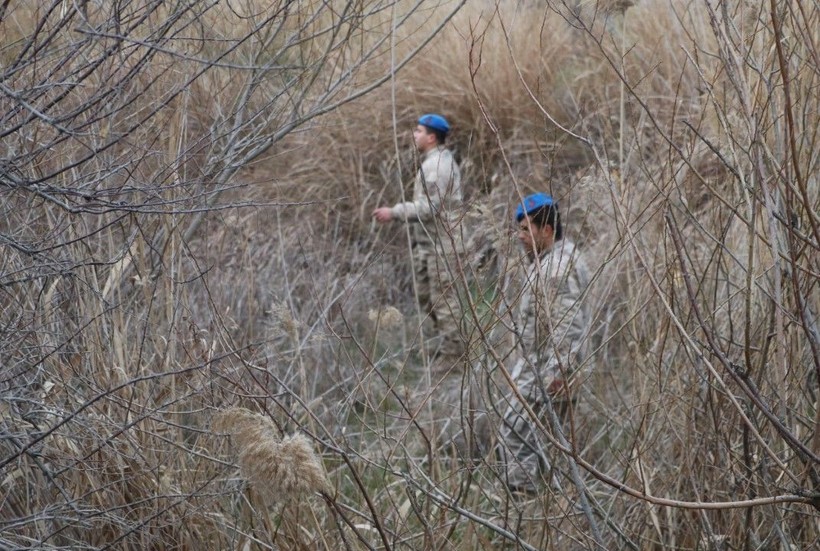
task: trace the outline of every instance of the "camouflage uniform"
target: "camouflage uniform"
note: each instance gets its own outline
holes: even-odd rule
[[[439,146],[422,155],[420,169],[416,175],[412,200],[395,205],[391,210],[394,217],[400,220],[412,222],[411,232],[414,260],[415,277],[419,302],[436,338],[430,352],[458,356],[464,352],[459,333],[460,316],[455,289],[457,269],[455,254],[460,250],[459,234],[454,229],[462,202],[461,174],[451,152],[443,146]],[[425,331],[425,337],[429,338],[432,333]]]
[[[552,249],[541,257],[540,262],[533,262],[528,271],[523,290],[519,308],[521,327],[520,343],[525,356],[512,368],[511,375],[521,394],[539,418],[544,419],[546,392],[552,382],[559,380],[570,382],[570,378],[578,375],[579,366],[584,359],[591,318],[581,300],[581,295],[589,282],[589,272],[585,261],[572,243],[564,239],[556,242]],[[510,394],[505,404],[504,421],[500,429],[500,455],[506,467],[507,482],[512,488],[534,489],[542,468],[548,465],[543,452],[543,442],[523,405],[516,396]],[[568,405],[552,402],[557,411]]]

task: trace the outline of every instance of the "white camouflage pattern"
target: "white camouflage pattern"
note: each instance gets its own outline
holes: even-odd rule
[[[519,343],[524,352],[523,357],[512,369],[511,374],[521,395],[539,417],[543,419],[546,392],[550,384],[557,379],[569,382],[580,373],[592,320],[582,300],[582,295],[590,280],[590,274],[586,263],[572,242],[564,239],[555,244],[552,250],[530,266],[522,293],[519,310],[521,327]],[[504,422],[500,430],[501,442],[500,453],[508,483],[511,487],[532,490],[536,489],[539,475],[548,464],[544,451],[544,444],[523,405],[514,394],[510,394],[505,404]],[[567,405],[554,403],[556,411]]]
[[[439,354],[458,357],[463,353],[464,347],[460,332],[461,313],[456,292],[457,255],[461,248],[458,240],[459,232],[454,229],[459,219],[462,202],[461,172],[451,152],[442,145],[425,153],[421,159],[421,165],[414,182],[413,200],[394,205],[390,211],[396,219],[413,223],[411,227],[412,232],[415,278],[419,300],[429,330],[424,332],[429,352],[434,355]]]

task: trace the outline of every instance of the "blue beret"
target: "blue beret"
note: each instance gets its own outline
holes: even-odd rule
[[[544,193],[535,193],[524,198],[522,203],[518,205],[516,212],[516,221],[520,222],[524,218],[525,214],[529,215],[541,208],[551,206],[556,204],[551,196]]]
[[[418,120],[418,124],[422,125],[429,128],[446,133],[450,131],[450,126],[446,119],[442,116],[437,114],[423,114]]]

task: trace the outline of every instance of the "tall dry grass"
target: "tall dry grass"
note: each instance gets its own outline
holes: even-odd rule
[[[453,3],[181,3],[175,7],[137,0],[119,5],[6,2],[2,16],[2,202],[0,444],[0,548],[555,549],[803,549],[817,544],[818,366],[818,195],[816,139],[817,7],[803,1],[789,6],[735,2],[699,4],[642,0],[622,12],[617,3],[469,3],[398,73],[390,72],[446,19]],[[457,459],[446,440],[507,394],[494,360],[506,362],[521,259],[509,230],[511,210],[521,193],[548,190],[560,199],[568,234],[581,245],[596,275],[586,297],[597,323],[588,370],[564,437],[545,430],[561,491],[547,483],[539,496],[510,495],[494,458]],[[462,165],[474,231],[496,248],[496,264],[482,272],[467,262],[458,279],[473,286],[465,332],[473,355],[471,369],[445,376],[423,364],[406,234],[401,227],[376,227],[369,219],[371,208],[400,199],[417,168],[409,135],[418,113],[442,111],[455,125],[450,143]],[[339,102],[381,78],[385,84],[348,103]]]

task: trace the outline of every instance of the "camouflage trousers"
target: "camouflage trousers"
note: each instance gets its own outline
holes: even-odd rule
[[[423,319],[422,326],[424,330],[425,346],[430,357],[445,356],[456,358],[461,357],[465,351],[464,338],[462,337],[461,324],[463,315],[459,302],[459,268],[457,256],[452,252],[444,252],[441,247],[419,244],[414,249],[414,262],[416,289]]]
[[[550,468],[550,464],[546,451],[546,440],[527,411],[524,403],[511,391],[503,402],[503,419],[499,430],[498,455],[503,467],[503,475],[508,486],[514,489],[532,491],[537,489],[540,481]],[[551,382],[538,375],[533,367],[520,360],[510,373],[517,384],[520,394],[537,418],[546,426],[550,425],[547,415],[548,410],[543,390]],[[571,402],[567,400],[553,400],[552,405],[560,420],[566,416]]]

